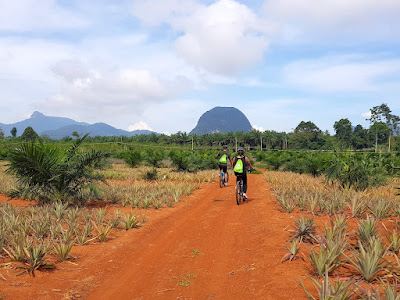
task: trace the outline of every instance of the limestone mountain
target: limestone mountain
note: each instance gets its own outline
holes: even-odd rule
[[[249,121],[245,115],[241,111],[236,108],[232,107],[216,107],[202,114],[199,120],[196,127],[189,134],[210,134],[218,132],[220,133],[235,132],[239,131],[246,132],[250,131],[252,127]]]

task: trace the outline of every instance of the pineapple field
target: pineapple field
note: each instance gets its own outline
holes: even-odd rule
[[[270,151],[253,151],[248,155],[260,171],[248,175],[248,200],[238,207],[235,200],[235,177],[230,169],[231,179],[226,187],[219,188],[216,151],[160,150],[149,148],[108,152],[104,149],[82,147],[86,137],[82,137],[63,147],[49,143],[26,143],[10,152],[0,166],[0,296],[10,299],[115,299],[137,298],[148,299],[197,298],[236,299],[396,299],[398,295],[400,236],[399,222],[400,214],[398,167],[400,160],[397,153],[345,153]]]

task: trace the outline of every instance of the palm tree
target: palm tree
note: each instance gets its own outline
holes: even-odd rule
[[[41,141],[33,142],[32,141],[24,142],[21,147],[11,152],[9,167],[7,172],[16,175],[18,187],[9,194],[13,198],[18,197],[23,198],[34,199],[42,203],[45,203],[57,200],[68,202],[82,203],[86,200],[83,191],[92,183],[99,180],[103,180],[99,174],[95,174],[94,170],[99,164],[108,154],[98,150],[92,150],[89,152],[78,152],[78,149],[82,144],[89,134],[87,134],[81,138],[77,138],[72,145],[67,151],[63,151],[53,145],[45,144]]]

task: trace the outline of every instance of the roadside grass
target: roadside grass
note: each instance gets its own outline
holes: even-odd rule
[[[157,175],[156,180],[169,181],[174,181],[196,183],[208,182],[209,183],[215,180],[216,172],[215,170],[205,170],[199,171],[195,173],[185,172],[177,172],[171,168],[157,168]],[[142,166],[134,168],[129,167],[126,163],[113,163],[110,169],[97,171],[107,179],[128,180],[143,180],[148,172],[150,172],[155,168],[148,166]]]
[[[7,162],[3,161],[0,161],[0,194],[7,194],[12,190],[16,188],[16,181],[15,177],[5,173],[7,166],[6,167]]]

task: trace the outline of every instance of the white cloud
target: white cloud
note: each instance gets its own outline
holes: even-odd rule
[[[139,121],[132,125],[131,125],[128,127],[128,131],[143,130],[155,131],[150,127],[150,125],[143,121]]]
[[[381,58],[368,57],[361,55],[347,55],[343,56],[327,56],[316,59],[301,60],[287,65],[284,69],[283,73],[288,83],[305,90],[320,92],[349,92],[354,91],[361,92],[376,91],[385,89],[390,90],[396,89],[400,80],[400,58],[391,58],[387,59]],[[385,77],[391,79],[382,81]]]
[[[167,23],[178,33],[183,33],[175,41],[175,48],[178,55],[193,65],[214,73],[231,76],[244,70],[263,60],[263,56],[269,45],[268,36],[271,30],[270,25],[257,16],[252,10],[245,5],[232,0],[220,0],[207,6],[191,1],[184,5],[184,1],[168,1],[169,9],[160,12],[161,6],[164,10],[164,3],[160,6],[160,0],[150,0],[143,2],[137,2],[134,14],[143,21],[152,24]]]
[[[361,114],[361,116],[366,119],[372,118],[371,117],[371,111],[368,112],[364,113]]]
[[[252,128],[258,131],[263,132],[266,130],[261,126],[255,125],[251,126],[254,127]]]
[[[400,1],[396,0],[382,0],[378,1],[370,0],[328,0],[320,1],[298,0],[265,0],[264,11],[266,18],[274,21],[281,26],[284,39],[299,42],[314,40],[320,43],[323,39],[325,44],[345,39],[350,43],[356,43],[362,41],[374,41],[385,40],[392,43],[399,43],[392,38],[399,35],[400,31]]]

